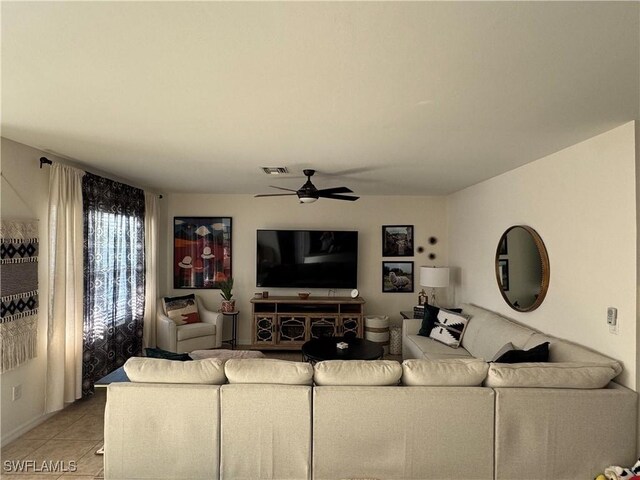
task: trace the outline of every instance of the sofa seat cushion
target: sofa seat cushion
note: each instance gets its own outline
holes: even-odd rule
[[[489,366],[487,363],[481,360],[470,358],[452,358],[454,359],[430,360],[416,360],[418,359],[405,360],[402,364],[403,373],[402,384],[410,386],[479,386],[485,380]]]
[[[226,378],[224,372],[224,362],[218,359],[208,359],[189,361],[177,361],[144,357],[132,357],[125,362],[124,370],[131,382],[140,383],[194,384],[209,384],[218,385],[226,383]]]
[[[317,363],[314,368],[314,381],[316,385],[353,386],[385,386],[398,385],[402,376],[402,367],[397,361],[379,360],[368,361],[366,360],[331,360]]]
[[[473,305],[465,304],[461,306],[466,314],[471,315],[461,345],[474,357],[490,361],[495,355],[506,343],[510,342],[517,348],[522,349],[535,331],[511,321],[495,313]]]
[[[211,336],[216,334],[216,326],[212,324],[200,322],[201,323],[194,323],[182,325],[177,328],[177,340],[179,341],[206,336]]]
[[[405,338],[407,342],[412,344],[412,350],[419,349],[423,354],[423,358],[429,359],[452,358],[461,358],[470,357],[471,355],[464,347],[452,348],[433,339],[416,335],[409,335]]]
[[[294,385],[312,385],[313,377],[313,367],[307,363],[261,358],[250,359],[231,359],[226,361],[225,368],[225,372],[230,384],[271,384]]]
[[[583,346],[561,339],[540,333],[536,333],[525,343],[525,349],[529,349],[542,343],[549,342],[549,362],[583,362],[610,365],[616,372],[616,376],[620,374],[623,369],[621,364],[617,361],[600,353]]]
[[[555,388],[598,389],[603,388],[617,375],[612,365],[568,362],[560,363],[531,363],[505,364],[495,363],[491,364],[484,385],[493,388],[508,387],[531,388]]]

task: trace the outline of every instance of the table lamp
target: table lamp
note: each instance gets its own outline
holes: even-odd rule
[[[431,288],[431,297],[430,304],[437,307],[435,296],[435,289],[449,286],[450,272],[449,267],[436,267],[420,266],[420,286]]]

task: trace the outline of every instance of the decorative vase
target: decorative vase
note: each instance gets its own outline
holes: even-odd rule
[[[227,313],[235,311],[235,300],[223,300],[221,304],[221,312]]]

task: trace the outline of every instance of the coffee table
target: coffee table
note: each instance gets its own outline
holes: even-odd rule
[[[346,337],[324,337],[311,340],[302,345],[302,350],[303,360],[312,363],[325,360],[370,360],[381,359],[383,356],[383,347],[379,344],[362,338]],[[336,345],[339,342],[346,342],[350,346],[346,349],[338,349]]]

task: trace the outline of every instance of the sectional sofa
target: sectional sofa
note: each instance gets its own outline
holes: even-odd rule
[[[124,366],[132,382],[109,385],[105,417],[105,479],[451,479],[590,479],[610,465],[631,465],[635,459],[636,393],[607,380],[598,371],[590,381],[607,383],[597,388],[507,387],[508,375],[490,377],[492,369],[504,368],[475,358],[411,359],[401,363],[389,361],[342,361],[320,362],[313,367],[304,363],[262,359],[229,360],[207,359],[185,363],[135,357]],[[609,369],[608,376],[615,376],[615,365],[607,363],[589,366]],[[578,373],[580,383],[590,380]]]

